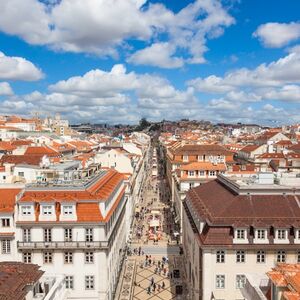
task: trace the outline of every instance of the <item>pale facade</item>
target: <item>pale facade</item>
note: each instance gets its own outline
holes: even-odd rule
[[[251,190],[251,186],[243,187],[240,178],[241,189],[239,193],[238,182],[231,182],[223,176],[212,182],[191,190],[184,201],[183,220],[183,243],[186,266],[187,278],[191,288],[191,299],[208,300],[212,299],[221,300],[244,299],[242,291],[246,283],[247,274],[255,274],[262,276],[279,262],[300,263],[300,238],[299,207],[294,203],[296,195],[300,193],[299,189],[294,190],[290,187],[284,186],[280,187],[270,184],[255,184]]]

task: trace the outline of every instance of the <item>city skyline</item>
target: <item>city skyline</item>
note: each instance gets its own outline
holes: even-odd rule
[[[272,125],[289,124],[299,122],[300,80],[300,26],[298,13],[300,4],[295,1],[243,1],[234,0],[218,1],[211,0],[195,1],[147,1],[140,0],[120,1],[98,1],[12,0],[0,3],[1,14],[0,22],[0,114],[18,114],[27,116],[36,111],[45,115],[59,113],[73,123],[89,122],[94,123],[123,123],[136,124],[143,116],[150,121],[158,121],[163,119],[174,120],[185,118],[218,122],[236,122]]]

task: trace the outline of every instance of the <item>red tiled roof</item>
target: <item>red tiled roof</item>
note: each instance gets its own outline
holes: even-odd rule
[[[35,284],[40,279],[44,272],[40,270],[38,265],[32,264],[27,264],[19,262],[0,262],[0,300],[24,300],[28,292],[27,286]]]
[[[31,145],[32,143],[32,141],[28,140],[15,140],[10,143],[14,146],[22,146]]]
[[[300,226],[300,209],[296,198],[292,195],[240,195],[236,194],[227,188],[220,182],[217,179],[194,188],[187,193],[186,201],[190,202],[201,219],[206,219],[211,225],[231,225],[244,224],[250,226],[259,223],[265,224],[271,226],[287,225],[292,226]]]
[[[183,170],[216,170],[225,171],[226,169],[226,165],[223,163],[214,164],[210,162],[191,162],[193,163],[186,164],[181,166],[180,169]]]
[[[282,152],[280,153],[266,153],[262,154],[256,158],[266,158],[277,159],[281,159],[279,158],[284,159],[285,157],[285,156]]]
[[[16,149],[17,148],[10,143],[12,142],[0,141],[0,142],[0,151],[12,151]]]
[[[248,145],[244,147],[239,151],[243,152],[250,153],[253,151],[254,151],[260,147],[260,145]]]
[[[31,146],[27,148],[25,152],[25,155],[32,155],[32,156],[36,155],[40,156],[42,155],[46,155],[50,157],[54,157],[59,156],[59,152],[55,151],[55,150],[45,146]]]
[[[78,222],[98,222],[107,221],[124,195],[125,187],[120,193],[113,206],[104,219],[99,208],[99,202],[106,201],[116,189],[120,182],[124,180],[124,175],[114,170],[109,170],[105,175],[85,190],[79,191],[69,190],[59,191],[25,191],[20,200],[20,202],[34,202],[38,203],[43,202],[54,202],[56,203],[68,201],[77,203],[77,212]],[[36,206],[38,211],[39,206]]]
[[[3,164],[8,163],[16,165],[21,164],[25,164],[37,166],[39,165],[42,159],[43,155],[3,155],[0,160],[0,165],[5,165]]]
[[[13,213],[16,200],[16,196],[21,192],[21,189],[19,188],[13,188],[15,189],[9,188],[11,189],[0,188],[0,212],[11,213]]]

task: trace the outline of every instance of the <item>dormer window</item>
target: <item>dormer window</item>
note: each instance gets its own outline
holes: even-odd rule
[[[63,206],[63,215],[72,215],[73,213],[73,206],[69,205],[67,206]]]
[[[287,237],[287,230],[283,229],[278,229],[277,232],[277,239],[282,240],[286,239]]]
[[[189,176],[194,176],[194,174],[195,176],[194,171],[189,171],[188,175],[189,173]]]
[[[237,229],[236,232],[236,238],[239,239],[245,239],[246,237],[246,230],[244,229]]]
[[[25,206],[21,206],[21,211],[22,215],[31,215],[32,213],[32,209],[30,205],[23,205]]]
[[[202,155],[198,155],[198,161],[203,161],[203,156]]]
[[[215,174],[216,176],[215,171],[209,171],[209,176],[215,176]]]
[[[52,215],[52,206],[50,205],[45,205],[43,206],[42,207],[42,214],[45,215]]]
[[[188,156],[187,155],[183,155],[183,160],[184,162],[188,162]]]
[[[259,229],[256,231],[256,235],[257,239],[266,239],[266,230],[264,229]]]

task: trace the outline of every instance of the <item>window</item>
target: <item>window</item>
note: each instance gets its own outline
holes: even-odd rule
[[[265,251],[260,250],[260,251],[257,252],[257,263],[265,263]]]
[[[245,286],[246,280],[246,279],[245,275],[238,274],[237,276],[236,274],[236,287],[237,289],[241,289]]]
[[[277,262],[285,262],[286,258],[286,254],[285,251],[277,251]]]
[[[245,239],[245,230],[243,229],[237,229],[236,231],[236,235],[237,239]]]
[[[24,172],[18,172],[18,176],[23,177],[24,177]]]
[[[266,231],[263,229],[258,229],[257,232],[257,239],[265,239],[266,237]]]
[[[93,263],[94,261],[94,253],[92,252],[85,252],[85,263]]]
[[[44,241],[47,242],[51,242],[52,240],[52,236],[51,229],[44,229]]]
[[[32,206],[26,205],[22,206],[21,207],[21,211],[22,215],[31,215],[32,210],[31,207]]]
[[[10,254],[11,252],[11,241],[9,240],[2,240],[2,254]]]
[[[65,228],[64,232],[65,240],[65,241],[69,242],[72,241],[72,229],[70,228]]]
[[[215,176],[215,171],[209,171],[209,176]]]
[[[86,228],[85,233],[85,238],[86,242],[92,242],[93,240],[93,229],[91,228]]]
[[[204,171],[200,171],[199,174],[200,176],[204,176],[205,174],[205,172]]]
[[[67,265],[68,264],[73,262],[73,253],[71,252],[65,252],[64,255],[64,261]]]
[[[90,290],[94,289],[94,276],[85,276],[85,288],[86,290]]]
[[[194,183],[189,183],[189,189],[192,189],[194,187]]]
[[[298,251],[297,256],[297,263],[300,263],[300,251]]]
[[[194,171],[190,171],[188,172],[189,176],[194,176]]]
[[[32,261],[32,253],[30,252],[24,252],[23,255],[23,262],[26,263],[31,263]]]
[[[2,221],[2,227],[10,227],[10,219],[8,218],[3,218]]]
[[[300,230],[297,230],[297,239],[300,239]]]
[[[52,257],[53,259],[52,254],[54,253],[50,252],[44,252],[44,263],[52,263]]]
[[[188,156],[186,155],[183,156],[183,161],[186,162],[188,162]]]
[[[23,229],[23,241],[26,242],[30,242],[31,240],[31,230],[29,229]]]
[[[66,289],[74,289],[74,280],[73,276],[68,275],[68,276],[65,277]]]
[[[241,250],[238,250],[236,253],[236,262],[239,263],[244,263],[245,261],[245,251]]]
[[[203,156],[202,155],[198,155],[198,161],[203,161]]]
[[[73,213],[73,206],[63,206],[63,215],[72,215]]]
[[[216,262],[219,263],[225,263],[225,251],[221,250],[219,251],[217,251],[216,254]]]
[[[286,235],[287,231],[283,229],[278,229],[277,232],[277,239],[283,240],[281,239],[286,239]]]
[[[219,289],[224,289],[225,287],[225,275],[216,275],[216,288]]]
[[[52,213],[52,207],[51,205],[47,205],[47,206],[45,205],[43,206],[42,207],[42,214],[45,215],[51,215]]]

